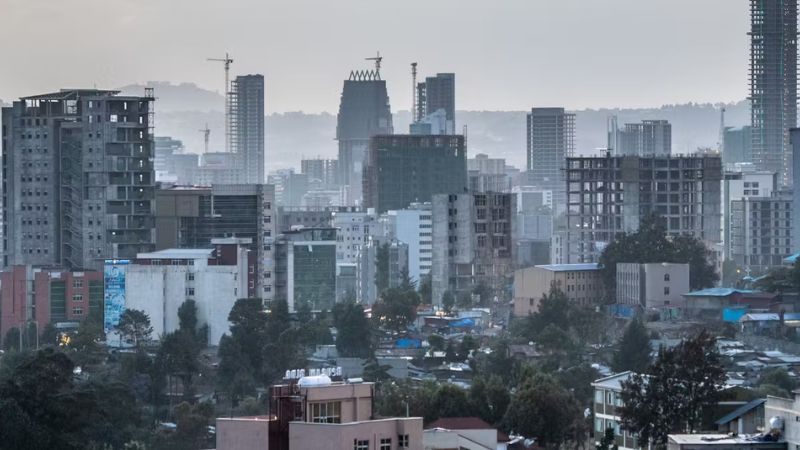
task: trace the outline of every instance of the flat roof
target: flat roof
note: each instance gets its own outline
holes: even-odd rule
[[[722,445],[741,444],[755,445],[760,444],[765,444],[786,445],[782,442],[762,440],[762,434],[741,435],[721,434],[669,434],[669,440],[678,444]]]
[[[588,271],[599,270],[599,264],[595,263],[581,263],[579,264],[561,264],[539,265],[534,266],[534,267],[556,272],[573,271]]]
[[[732,295],[736,293],[745,294],[762,294],[763,292],[755,290],[748,290],[732,288],[710,288],[696,291],[695,291],[684,294],[684,296],[699,297],[724,297]]]
[[[147,253],[141,253],[137,254],[137,259],[201,259],[210,258],[214,250],[212,249],[165,249],[159,251]]]
[[[601,378],[592,382],[592,386],[598,388],[621,390],[621,383],[628,380],[634,373],[631,371],[627,371],[619,373],[607,377]]]

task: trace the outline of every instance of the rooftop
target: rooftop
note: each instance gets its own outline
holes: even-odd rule
[[[682,295],[693,297],[726,297],[735,294],[763,294],[763,292],[755,290],[748,290],[732,288],[708,288],[701,290],[687,293]]]
[[[622,389],[621,383],[628,380],[634,373],[630,371],[623,372],[606,377],[596,380],[592,384],[593,387],[598,388],[618,390]]]
[[[137,254],[137,259],[204,259],[211,258],[214,251],[213,249],[165,249],[159,251],[147,253],[141,253]]]
[[[723,425],[728,423],[738,418],[756,408],[762,405],[766,402],[766,398],[759,398],[761,399],[756,399],[740,407],[716,421],[715,424],[719,425]]]
[[[579,264],[561,264],[539,265],[533,267],[539,268],[550,271],[556,272],[579,271],[590,271],[599,270],[599,265],[596,263],[583,263]]]
[[[771,443],[784,445],[786,444],[767,440],[761,434],[743,435],[719,434],[669,434],[669,440],[677,444],[725,445],[738,444],[767,444]]]
[[[441,418],[429,424],[424,428],[427,430],[437,429],[452,430],[494,430],[495,428],[478,417],[451,417],[447,418]],[[500,431],[497,431],[497,438],[498,442],[509,442],[509,437]]]

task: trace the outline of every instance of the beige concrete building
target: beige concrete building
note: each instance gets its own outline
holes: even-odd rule
[[[549,292],[552,285],[564,292],[570,301],[582,305],[589,305],[594,303],[602,296],[602,283],[597,263],[587,263],[585,264],[568,264],[540,265],[517,270],[514,277],[514,314],[518,317],[526,316],[537,311],[542,297]]]
[[[644,264],[632,263],[617,263],[616,289],[617,293],[617,303],[628,305],[637,306],[648,309],[657,309],[681,306],[683,302],[683,294],[690,292],[689,275],[690,268],[688,264],[659,263],[648,263]]]
[[[217,420],[217,450],[287,450],[304,449],[327,450],[422,450],[422,418],[413,417],[374,419],[372,410],[374,390],[374,383],[352,382],[333,382],[325,375],[305,377],[272,387],[270,399],[270,416],[260,417],[246,417]]]
[[[441,418],[428,425],[423,434],[423,444],[425,450],[447,450],[451,449],[468,450],[507,450],[509,438],[506,434],[499,431],[478,417],[454,417],[452,418]]]

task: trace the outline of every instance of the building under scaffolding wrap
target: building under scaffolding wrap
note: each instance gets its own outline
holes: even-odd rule
[[[797,0],[750,0],[751,11],[750,88],[752,139],[752,160],[759,169],[778,173],[781,186],[792,186],[792,158],[788,131],[797,125]]]
[[[21,99],[2,111],[3,173],[3,264],[59,265],[69,268],[100,268],[104,258],[127,259],[154,249],[153,91],[147,88],[143,97],[119,96],[117,91],[71,89]]]
[[[385,81],[380,79],[379,72],[371,70],[351,71],[349,79],[344,81],[337,121],[336,137],[339,147],[338,159],[339,177],[339,185],[348,186],[348,203],[353,204],[360,201],[362,196],[362,176],[364,160],[369,144],[370,136],[393,134],[392,118]]]

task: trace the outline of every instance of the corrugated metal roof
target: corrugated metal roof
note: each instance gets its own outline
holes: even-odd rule
[[[562,264],[540,265],[536,265],[535,267],[547,270],[556,272],[569,271],[590,271],[599,269],[599,265],[596,263],[584,263],[580,264]]]
[[[732,295],[736,293],[745,294],[759,294],[763,292],[755,290],[747,290],[732,288],[708,288],[702,290],[691,292],[684,294],[684,296],[701,297],[724,297]]]

